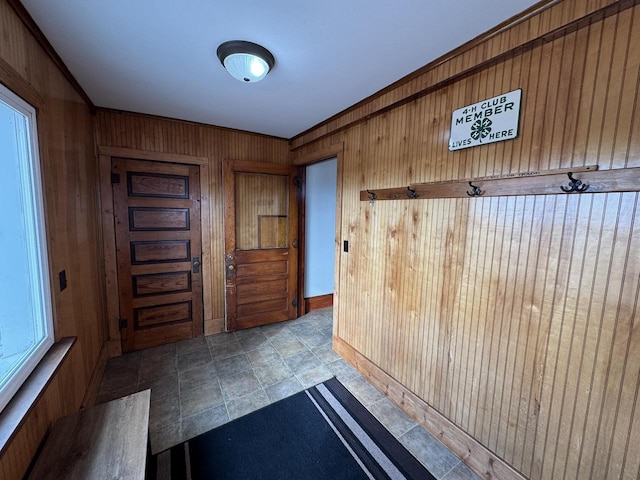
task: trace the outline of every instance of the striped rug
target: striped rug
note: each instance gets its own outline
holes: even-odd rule
[[[235,420],[150,458],[147,478],[151,480],[202,480],[206,479],[253,480],[306,480],[409,479],[436,480],[354,396],[334,378],[323,383]]]

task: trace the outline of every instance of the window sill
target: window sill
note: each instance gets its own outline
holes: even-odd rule
[[[0,456],[2,455],[21,425],[52,379],[69,352],[77,337],[65,337],[53,345],[4,409],[0,414]]]

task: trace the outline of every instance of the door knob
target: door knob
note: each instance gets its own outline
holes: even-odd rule
[[[234,273],[235,267],[233,264],[229,264],[227,267],[227,277],[232,278]]]
[[[194,257],[193,260],[192,264],[193,266],[193,273],[199,273],[200,271],[200,267],[201,263],[200,262],[199,257]]]

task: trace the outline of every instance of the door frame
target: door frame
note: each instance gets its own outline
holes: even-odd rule
[[[340,281],[340,270],[342,255],[341,241],[342,237],[342,203],[344,143],[340,142],[312,153],[292,158],[292,164],[299,167],[299,175],[303,180],[302,193],[306,188],[304,181],[306,177],[306,166],[334,158],[337,158],[336,203],[335,246],[334,277],[334,294],[333,298],[334,320],[334,337],[337,333],[339,316],[338,312]],[[306,242],[305,238],[306,222],[305,216],[306,212],[304,195],[300,195],[298,209],[299,215],[298,225],[299,233],[299,252],[298,293],[299,313],[300,317],[306,313],[304,297],[304,278]]]
[[[99,188],[99,202],[101,214],[103,255],[104,255],[105,297],[108,332],[107,347],[108,357],[118,356],[122,354],[121,337],[119,326],[120,309],[117,260],[116,253],[115,221],[111,181],[112,157],[118,157],[139,160],[195,165],[200,167],[200,213],[201,217],[202,267],[203,317],[204,321],[203,334],[207,329],[207,324],[212,322],[211,301],[212,270],[211,247],[210,206],[209,157],[166,153],[117,147],[98,146]]]

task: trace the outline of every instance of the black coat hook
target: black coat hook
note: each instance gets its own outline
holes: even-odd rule
[[[474,186],[470,180],[469,182],[469,186],[472,187],[472,191],[467,191],[467,195],[471,197],[478,196],[482,195],[484,192],[478,186]]]
[[[573,177],[572,172],[568,172],[568,177],[570,181],[568,186],[560,186],[561,190],[567,193],[572,192],[576,192],[581,193],[586,191],[589,187],[589,185]]]
[[[414,199],[418,197],[419,195],[417,191],[408,186],[407,189],[408,190],[406,194],[408,198]]]
[[[369,201],[372,205],[377,198],[377,194],[373,191],[366,189],[369,199]]]

